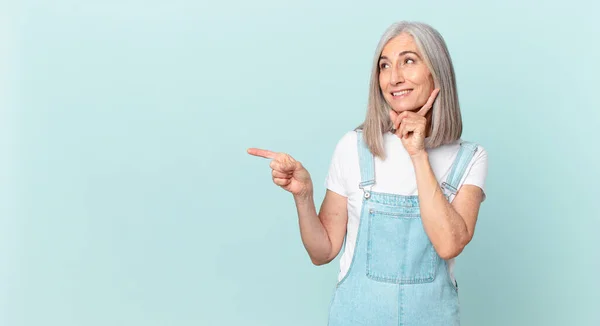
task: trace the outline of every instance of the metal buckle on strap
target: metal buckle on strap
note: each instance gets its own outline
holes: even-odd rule
[[[457,193],[457,189],[451,185],[446,182],[442,182],[442,189],[444,193],[444,194],[448,199],[451,195],[455,195]]]
[[[370,198],[371,194],[371,190],[373,186],[372,184],[368,185],[368,189],[366,189],[364,188],[366,187],[361,184],[359,187],[363,190],[364,194],[364,198],[366,199]]]

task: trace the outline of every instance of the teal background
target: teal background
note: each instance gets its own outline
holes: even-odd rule
[[[481,3],[462,1],[373,2],[319,1],[288,2],[231,0],[218,2],[113,0],[84,2],[71,0],[0,2],[0,326],[62,325],[325,325],[329,301],[336,280],[338,260],[321,268],[312,265],[301,243],[292,197],[271,183],[268,161],[245,154],[248,146],[290,152],[308,168],[314,180],[317,205],[324,195],[323,183],[333,149],[340,136],[360,123],[364,115],[371,59],[378,39],[388,24],[401,19],[428,21],[446,37],[455,65],[465,126],[464,138],[481,143],[489,151],[488,199],[482,207],[475,238],[456,262],[464,325],[600,325],[598,271],[600,267],[598,191],[600,157],[597,136],[600,114],[597,100],[600,50],[597,1]]]

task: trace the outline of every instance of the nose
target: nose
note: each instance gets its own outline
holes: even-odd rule
[[[404,78],[400,67],[396,66],[395,67],[390,70],[392,70],[391,75],[390,83],[393,85],[396,85],[400,83],[404,82]]]

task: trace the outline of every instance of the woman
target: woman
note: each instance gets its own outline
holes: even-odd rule
[[[453,66],[444,40],[436,30],[424,23],[398,22],[389,27],[379,42],[373,64],[366,119],[357,129],[344,135],[336,146],[326,181],[327,191],[318,215],[313,200],[313,185],[308,171],[289,154],[249,148],[250,154],[271,159],[273,182],[293,194],[297,208],[302,241],[313,263],[317,265],[329,263],[339,254],[345,239],[346,246],[340,260],[339,280],[330,306],[329,325],[460,325],[458,291],[453,272],[454,260],[472,239],[481,202],[485,199],[484,186],[487,173],[487,154],[481,146],[461,140],[462,124]]]

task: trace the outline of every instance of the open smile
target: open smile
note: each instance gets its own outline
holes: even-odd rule
[[[412,91],[412,89],[405,89],[407,90],[396,91],[391,93],[392,97],[395,99],[399,99],[405,97],[411,93]]]

